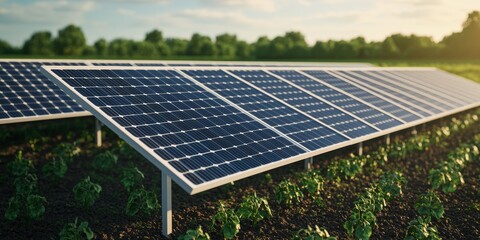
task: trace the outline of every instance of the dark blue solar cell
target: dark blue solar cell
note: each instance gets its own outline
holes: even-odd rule
[[[411,112],[410,112],[395,104],[377,96],[363,89],[358,86],[343,80],[328,73],[324,71],[303,71],[306,73],[316,78],[321,81],[325,82],[333,86],[351,94],[393,115],[407,122],[414,121],[420,119],[420,117]]]
[[[167,161],[174,168],[185,175],[194,185],[220,178],[232,173],[246,170],[253,167],[295,156],[305,152],[301,147],[290,141],[236,109],[203,88],[195,84],[174,71],[168,70],[118,70],[113,71],[99,70],[80,71],[72,70],[53,70],[57,74],[69,79],[68,83],[84,96],[88,95],[88,100],[100,108],[103,113],[109,116],[127,131],[152,150],[161,158]],[[232,164],[227,163],[239,162],[248,160],[246,169],[237,168]],[[144,83],[148,83],[150,91],[146,92]],[[83,84],[88,85],[88,89],[84,88]]]
[[[73,101],[67,103],[62,99],[57,96],[66,96],[63,92],[40,72],[41,65],[56,65],[60,66],[79,65],[85,66],[85,63],[63,62],[16,62],[0,62],[0,93],[0,107],[4,107],[3,102],[13,103],[13,112],[8,114],[10,118],[21,117],[31,117],[45,115],[51,115],[61,117],[62,113],[79,112],[86,112]]]
[[[301,73],[294,71],[275,71],[276,74],[313,94],[322,98],[338,107],[371,124],[382,130],[401,125],[403,123],[386,114],[359,101],[343,93],[321,83],[301,74]]]
[[[396,90],[398,92],[405,93],[403,94],[412,96],[412,99],[415,99],[417,104],[422,107],[430,111],[435,113],[439,113],[443,111],[452,109],[452,107],[436,100],[427,95],[423,94],[407,88],[395,83],[395,80],[392,80],[383,76],[376,76],[371,74],[367,71],[353,71],[353,73],[360,75],[367,78],[372,81],[382,84]]]
[[[434,114],[428,110],[423,110],[419,108],[420,106],[418,101],[402,93],[383,86],[379,84],[374,81],[367,79],[365,77],[353,74],[348,71],[336,71],[343,75],[348,77],[349,80],[361,85],[367,88],[371,91],[376,93],[384,97],[391,99],[404,107],[409,109],[423,116],[430,116]],[[400,101],[395,98],[401,99]]]
[[[229,100],[243,109],[281,132],[310,150],[315,150],[341,142],[346,140],[346,138],[312,119],[265,94],[240,81],[229,75],[225,72],[216,70],[198,71],[189,70],[184,72]]]

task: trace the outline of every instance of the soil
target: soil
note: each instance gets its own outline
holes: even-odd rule
[[[95,233],[96,239],[165,239],[161,233],[162,220],[160,211],[148,215],[142,214],[132,217],[126,216],[125,211],[128,194],[119,181],[121,169],[130,166],[137,166],[145,175],[144,186],[156,192],[160,202],[161,173],[154,166],[139,156],[129,158],[121,155],[115,168],[107,172],[97,171],[91,165],[93,157],[100,152],[111,149],[119,139],[111,132],[106,129],[102,148],[97,149],[93,144],[94,121],[90,117],[81,119],[52,121],[4,126],[0,128],[0,239],[57,239],[60,231],[66,223],[75,221],[77,217],[81,221],[88,221],[90,227]],[[400,239],[404,237],[409,221],[413,220],[417,215],[413,206],[418,197],[429,188],[428,171],[435,167],[436,163],[446,160],[447,154],[460,144],[471,140],[474,135],[480,133],[480,121],[469,127],[449,137],[444,144],[433,146],[426,151],[413,153],[402,159],[389,159],[386,165],[375,168],[367,169],[355,179],[343,181],[339,183],[327,181],[322,196],[325,204],[319,205],[307,198],[301,203],[289,207],[275,202],[273,194],[274,187],[283,179],[298,181],[298,173],[303,172],[303,162],[292,164],[192,196],[187,194],[177,185],[173,184],[173,233],[169,238],[174,239],[199,225],[214,239],[222,239],[218,227],[210,229],[211,219],[216,212],[220,200],[232,207],[238,206],[244,197],[254,192],[268,198],[274,216],[255,224],[243,220],[238,239],[291,239],[296,232],[307,225],[325,227],[331,235],[343,240],[348,238],[343,226],[353,207],[353,203],[361,193],[377,179],[382,171],[401,170],[409,181],[402,195],[390,202],[384,210],[377,215],[377,227],[373,229],[372,239]],[[448,194],[439,193],[445,209],[444,217],[434,223],[443,239],[478,239],[480,235],[480,198],[479,191],[480,161],[475,161],[466,166],[463,171],[465,182],[456,192]],[[37,222],[20,219],[10,222],[3,217],[9,198],[14,195],[13,179],[6,167],[20,149],[25,156],[33,161],[39,181],[38,193],[47,199],[46,210],[43,218]],[[41,170],[43,165],[52,159],[51,153],[54,147],[62,142],[70,142],[80,140],[81,156],[68,166],[68,171],[64,178],[54,181],[46,177]],[[100,197],[91,208],[80,207],[74,202],[72,187],[86,176],[90,176],[92,181],[102,185]],[[347,156],[355,150],[352,146],[317,157],[314,162],[314,167],[325,173],[329,163]],[[450,118],[430,122],[421,132],[447,124]],[[366,153],[371,149],[375,149],[383,143],[383,139],[379,138],[364,144]],[[409,130],[393,134],[393,138],[398,141],[412,136]],[[36,149],[32,148],[33,139],[39,139],[36,144]],[[266,173],[273,177],[272,182],[267,181]]]

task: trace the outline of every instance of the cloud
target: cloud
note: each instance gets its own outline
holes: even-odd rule
[[[274,12],[277,10],[276,3],[272,0],[204,0],[203,3],[205,3],[212,7],[234,7],[245,8],[250,10],[266,12]]]
[[[65,22],[78,22],[82,20],[84,14],[92,10],[95,6],[93,1],[41,1],[28,4],[18,4],[16,3],[10,4],[0,9],[0,22],[7,23],[33,23],[37,24]]]

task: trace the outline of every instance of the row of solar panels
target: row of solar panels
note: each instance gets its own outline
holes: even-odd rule
[[[243,67],[44,67],[44,73],[63,90],[129,143],[160,169],[166,172],[189,193],[193,194],[270,169],[413,126],[480,105],[480,86],[468,80],[431,68],[367,68]]]
[[[48,119],[87,116],[92,115],[83,109],[62,91],[45,77],[40,71],[40,66],[243,66],[276,67],[300,66],[307,67],[338,66],[346,67],[351,66],[363,67],[371,65],[364,63],[334,63],[272,62],[224,62],[202,61],[155,61],[91,60],[44,60],[22,59],[0,59],[0,124],[13,123]]]

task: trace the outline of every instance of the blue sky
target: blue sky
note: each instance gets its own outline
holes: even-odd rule
[[[119,0],[58,0],[48,1],[0,0],[0,38],[8,41],[14,45],[21,45],[34,31],[49,30],[55,35],[59,29],[71,23],[81,26],[87,37],[88,42],[92,43],[99,38],[103,37],[109,40],[120,37],[140,40],[144,38],[146,32],[156,28],[163,31],[165,37],[178,37],[189,38],[195,31],[213,37],[221,33],[235,33],[241,40],[254,41],[261,35],[272,37],[294,30],[304,33],[309,43],[313,43],[317,40],[338,39],[348,39],[361,35],[370,40],[380,40],[393,33],[416,34],[433,36],[435,40],[440,40],[445,35],[459,30],[468,13],[474,10],[480,10],[480,0],[269,0],[139,0],[135,1]]]

